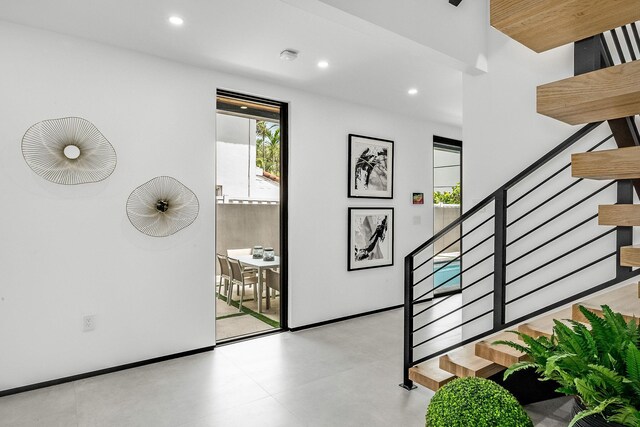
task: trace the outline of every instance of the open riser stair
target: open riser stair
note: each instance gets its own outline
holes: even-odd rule
[[[477,342],[468,344],[449,353],[410,368],[410,376],[414,382],[435,391],[456,377],[478,376],[488,378],[517,362],[526,360],[526,356],[511,347],[492,343],[501,340],[519,342],[517,335],[507,332],[503,332],[491,336]],[[577,307],[581,304],[599,316],[602,316],[601,305],[609,305],[615,312],[620,312],[627,321],[640,318],[639,284],[634,283],[574,304],[572,307],[556,311],[513,327],[512,329],[535,337],[546,336],[550,338],[553,332],[554,319],[565,322],[569,319],[586,323],[587,321]]]
[[[470,376],[490,377],[525,358],[525,354],[503,345],[493,345],[493,341],[508,339],[505,331],[514,330],[536,337],[552,335],[554,320],[586,321],[577,304],[581,304],[601,316],[601,305],[606,304],[630,320],[640,315],[640,288],[635,284],[612,290],[618,284],[631,282],[640,272],[640,247],[634,245],[633,226],[640,226],[640,205],[633,204],[640,192],[640,134],[638,127],[640,106],[640,0],[491,0],[491,25],[534,51],[540,52],[574,42],[574,76],[537,87],[538,112],[570,124],[587,124],[405,257],[405,304],[404,387],[410,389],[414,382],[435,390],[457,377]],[[454,277],[436,283],[435,276],[455,262],[460,270]],[[436,251],[436,242],[445,238],[452,244]],[[460,283],[460,294],[451,292],[453,283]],[[519,339],[514,333],[510,341]]]

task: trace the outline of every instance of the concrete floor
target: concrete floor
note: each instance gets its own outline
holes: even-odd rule
[[[396,310],[293,333],[283,333],[218,347],[214,351],[25,393],[0,398],[0,426],[14,427],[53,426],[147,426],[160,427],[243,426],[260,427],[381,426],[423,427],[426,409],[433,392],[422,388],[408,392],[398,386],[402,376],[402,310]],[[564,403],[533,406],[532,413],[537,425],[546,427],[565,426],[569,423],[564,417]]]

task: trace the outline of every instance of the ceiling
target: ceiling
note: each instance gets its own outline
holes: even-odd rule
[[[426,54],[423,46],[383,29],[363,22],[317,0],[306,0],[302,2],[313,7],[301,7],[290,0],[86,0],[1,0],[0,5],[0,19],[11,22],[45,29],[154,55],[188,64],[217,70],[393,111],[418,118],[433,120],[457,126],[462,126],[462,72],[440,64]],[[279,53],[287,47],[301,52],[297,61],[289,62],[279,60]],[[185,18],[183,27],[173,27],[166,22],[172,14]],[[319,69],[316,64],[323,59],[331,63],[327,69]],[[419,90],[418,95],[409,96],[406,91],[413,86]]]

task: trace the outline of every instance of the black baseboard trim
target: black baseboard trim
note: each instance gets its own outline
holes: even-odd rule
[[[288,331],[288,329],[280,328],[274,328],[274,329],[261,332],[234,337],[222,340],[216,342],[216,347],[220,347],[240,342],[248,341],[254,339],[260,338],[271,335],[282,333]]]
[[[216,346],[210,346],[201,348],[140,361],[112,367],[85,373],[75,375],[53,380],[38,383],[19,387],[0,391],[0,397],[6,396],[53,386],[97,376],[116,372],[179,358],[206,352],[213,351]]]
[[[356,314],[320,322],[306,325],[298,327],[291,327],[290,330],[292,332],[297,332],[303,330],[331,324],[343,321],[354,319],[360,317],[376,314],[404,307],[404,304],[397,305]]]

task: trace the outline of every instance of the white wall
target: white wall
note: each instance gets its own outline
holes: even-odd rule
[[[432,232],[431,205],[412,206],[411,192],[431,193],[431,135],[461,138],[460,130],[405,118],[386,112],[231,76],[189,67],[148,56],[0,22],[0,54],[5,65],[0,85],[0,163],[0,191],[4,199],[3,220],[0,224],[0,268],[3,274],[0,283],[0,390],[193,349],[214,345],[215,91],[220,87],[290,102],[290,326],[299,326],[402,303],[402,257]],[[119,157],[115,174],[102,183],[79,186],[59,186],[43,180],[29,169],[21,156],[20,141],[27,128],[40,120],[75,115],[91,120],[113,144]],[[193,190],[200,199],[200,215],[193,225],[171,237],[160,239],[143,236],[130,225],[125,214],[125,200],[136,186],[163,173],[176,177]],[[393,201],[347,200],[347,134],[351,132],[395,140],[396,153],[395,196]],[[396,206],[395,267],[353,272],[346,272],[347,206]],[[97,315],[96,331],[83,334],[80,320],[85,313]]]

